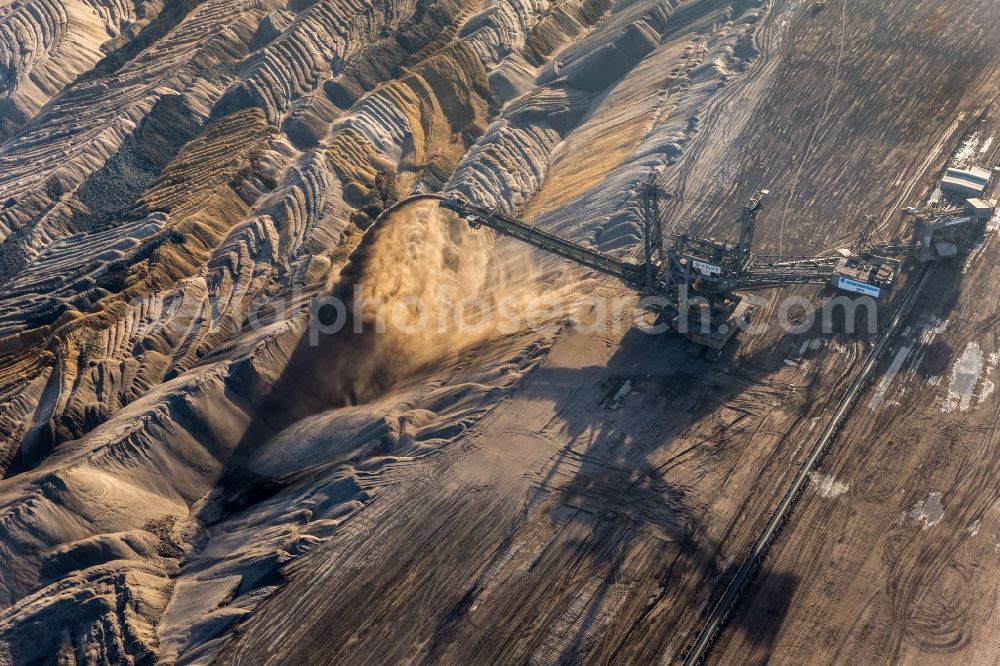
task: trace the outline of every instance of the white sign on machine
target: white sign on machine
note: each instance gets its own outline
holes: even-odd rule
[[[869,284],[843,277],[839,277],[837,287],[845,291],[866,295],[874,298],[878,298],[880,294],[880,289]]]
[[[692,260],[692,264],[694,268],[703,274],[707,275],[714,274],[721,274],[721,268],[715,265],[696,260]]]

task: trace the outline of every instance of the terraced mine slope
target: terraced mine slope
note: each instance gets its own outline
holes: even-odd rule
[[[641,187],[651,175],[663,189],[663,233],[692,229],[732,239],[739,207],[758,188],[772,190],[755,238],[761,254],[824,254],[849,244],[872,212],[890,235],[900,206],[921,204],[948,162],[997,164],[1000,6],[993,0],[828,0],[820,11],[804,0],[0,0],[0,664],[59,663],[512,663],[671,663],[681,660],[871,347],[875,335],[769,328],[743,335],[717,364],[691,357],[676,334],[648,335],[632,325],[635,295],[619,285],[463,223],[427,197],[396,203],[414,193],[456,194],[625,259],[642,254]],[[774,547],[710,653],[712,663],[995,663],[998,532],[995,228],[968,261],[938,266]],[[440,301],[471,306],[425,326],[417,304]],[[816,289],[792,292],[818,305]]]

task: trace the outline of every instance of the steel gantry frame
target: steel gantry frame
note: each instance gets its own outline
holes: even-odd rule
[[[836,278],[840,258],[819,256],[784,259],[755,256],[752,250],[757,217],[769,192],[765,189],[756,192],[742,210],[739,221],[740,231],[737,243],[686,234],[677,235],[670,246],[664,246],[660,222],[659,190],[653,181],[646,181],[641,188],[643,227],[643,263],[623,260],[544,231],[495,209],[480,207],[457,196],[440,200],[440,205],[467,221],[472,228],[487,227],[499,234],[510,237],[615,278],[641,294],[656,297],[663,315],[675,329],[697,344],[719,349],[747,322],[752,310],[736,292],[770,289],[797,284],[828,284]]]

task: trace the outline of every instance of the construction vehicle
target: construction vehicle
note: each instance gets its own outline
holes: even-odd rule
[[[643,302],[679,333],[696,345],[692,349],[700,353],[705,348],[713,350],[712,357],[717,358],[728,341],[739,331],[747,328],[753,314],[753,305],[738,293],[802,284],[838,285],[841,281],[837,272],[841,262],[839,256],[805,257],[789,259],[758,257],[751,253],[756,220],[768,191],[763,189],[754,194],[741,213],[739,238],[735,243],[686,234],[676,236],[672,245],[665,248],[661,234],[658,206],[658,189],[651,181],[642,187],[644,251],[643,263],[623,260],[545,232],[496,210],[479,207],[456,197],[439,201],[440,205],[465,219],[473,228],[486,227],[620,280],[646,297]],[[865,271],[872,275],[873,263],[856,257],[850,280],[880,295],[881,288],[864,282]]]
[[[963,207],[904,208],[903,215],[910,220],[910,239],[903,241],[897,238],[887,242],[877,243],[871,241],[877,227],[877,219],[871,217],[859,238],[854,252],[861,257],[870,257],[874,256],[911,258],[921,263],[946,259],[967,254],[982,241],[988,221],[994,216],[996,203],[973,198],[967,199]]]

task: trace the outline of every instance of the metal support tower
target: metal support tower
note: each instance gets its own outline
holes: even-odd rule
[[[666,263],[666,259],[662,241],[662,230],[660,226],[660,220],[658,202],[658,190],[651,175],[649,180],[644,183],[642,193],[644,232],[644,260],[646,271],[646,289],[651,292],[655,290],[656,278]]]

